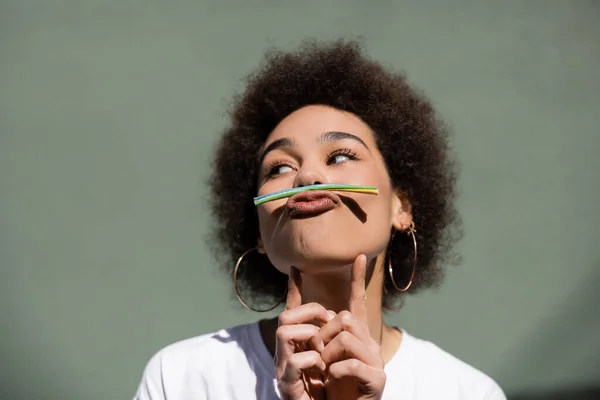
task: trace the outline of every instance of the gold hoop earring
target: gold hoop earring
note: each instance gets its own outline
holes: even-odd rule
[[[417,244],[415,234],[416,231],[414,221],[412,221],[405,233],[412,235],[413,242],[414,246],[414,252],[413,265],[410,279],[407,285],[402,288],[398,287],[395,281],[393,271],[391,260],[391,254],[388,258],[388,269],[391,281],[396,290],[400,292],[406,292],[412,285],[415,273],[417,260]],[[390,242],[393,240],[393,233],[392,235],[392,239]]]
[[[239,267],[244,257],[251,252],[258,250],[258,247],[254,247],[244,252],[238,259],[234,268],[233,275],[233,284],[236,296],[240,303],[247,309],[252,311],[261,313],[268,312],[273,310],[280,305],[284,300],[286,295],[284,292],[284,295],[280,301],[272,307],[264,310],[258,309],[251,306],[244,301],[238,289],[237,284],[237,276]]]

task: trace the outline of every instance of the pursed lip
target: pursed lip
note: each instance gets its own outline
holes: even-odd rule
[[[298,218],[314,216],[324,213],[338,206],[342,202],[338,195],[330,191],[318,190],[320,191],[312,191],[304,192],[291,196],[287,201],[285,206],[289,216],[292,218]]]

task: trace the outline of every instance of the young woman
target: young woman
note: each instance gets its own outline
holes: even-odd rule
[[[502,390],[492,379],[432,344],[384,323],[383,312],[401,304],[402,296],[438,284],[458,231],[453,199],[456,174],[449,151],[448,134],[428,101],[409,87],[403,75],[389,72],[364,56],[358,43],[340,41],[326,44],[309,41],[293,52],[272,51],[261,68],[249,78],[245,92],[236,100],[228,127],[217,151],[211,180],[216,241],[227,270],[231,273],[236,294],[244,306],[259,312],[285,306],[277,319],[266,319],[177,342],[158,352],[147,365],[135,400],[226,399],[344,399],[442,399],[505,400]],[[253,198],[282,190],[322,184],[343,184],[376,187],[377,193],[332,190],[309,190],[255,206]]]

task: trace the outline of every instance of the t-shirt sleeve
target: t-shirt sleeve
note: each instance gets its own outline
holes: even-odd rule
[[[503,391],[500,387],[496,382],[493,382],[493,383],[492,387],[491,387],[483,400],[507,400],[505,395]]]
[[[144,370],[141,381],[133,400],[166,400],[165,390],[163,386],[162,367],[162,358],[160,352],[153,356],[147,364]]]

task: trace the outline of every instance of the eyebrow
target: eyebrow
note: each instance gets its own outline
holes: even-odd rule
[[[331,131],[321,134],[318,139],[316,143],[322,144],[328,142],[333,142],[350,139],[355,141],[359,143],[367,149],[369,149],[365,142],[359,137],[355,135],[346,132],[336,131]]]
[[[355,135],[345,132],[337,131],[328,131],[330,132],[325,132],[319,135],[317,139],[317,144],[323,144],[329,142],[335,142],[343,140],[353,140],[357,142],[363,146],[367,149],[369,149],[365,142],[359,137]],[[294,147],[295,143],[293,139],[285,137],[274,141],[264,148],[264,150],[260,153],[259,162],[260,164],[262,162],[268,153],[277,149],[284,147]]]
[[[261,153],[259,159],[259,163],[263,163],[262,162],[268,153],[282,147],[294,147],[295,144],[292,138],[282,138],[274,141],[264,148],[264,149]]]

